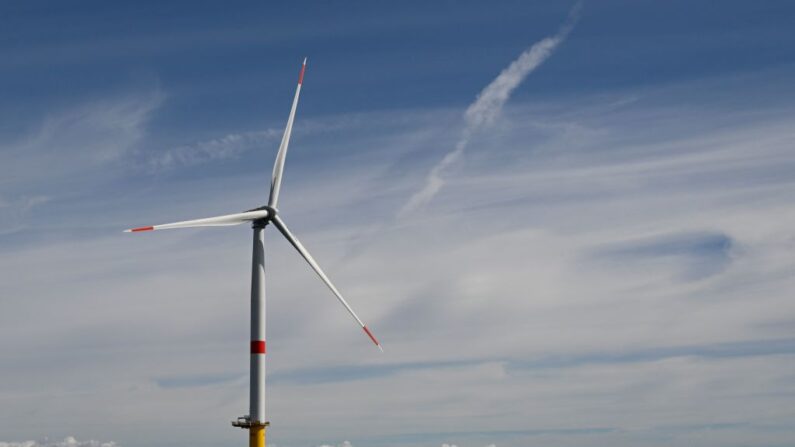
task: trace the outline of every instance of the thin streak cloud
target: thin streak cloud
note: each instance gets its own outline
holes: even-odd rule
[[[513,92],[527,76],[541,66],[566,39],[578,21],[582,4],[578,2],[570,11],[567,19],[555,35],[547,37],[537,42],[523,52],[489,84],[481,92],[464,113],[465,126],[461,136],[454,149],[446,154],[439,163],[434,166],[426,178],[424,185],[420,190],[413,194],[399,212],[398,217],[402,217],[430,202],[444,185],[445,171],[460,159],[474,134],[478,131],[488,127],[494,123]]]

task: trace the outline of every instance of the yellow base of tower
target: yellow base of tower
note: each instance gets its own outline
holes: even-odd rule
[[[255,423],[250,426],[249,431],[249,447],[265,447],[266,433],[266,428],[267,424],[257,424]]]

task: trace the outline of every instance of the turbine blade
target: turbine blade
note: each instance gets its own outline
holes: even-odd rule
[[[294,235],[289,230],[279,216],[277,215],[272,218],[274,224],[285,237],[296,249],[309,264],[321,279],[334,294],[341,303],[362,328],[366,334],[379,349],[383,352],[383,348],[373,334],[365,324],[358,316],[326,275],[321,268],[308,251]]]
[[[302,65],[291,109],[281,143],[278,151],[273,170],[269,201],[268,205],[274,208],[277,207],[286,155],[291,135],[293,124],[306,67],[307,59],[305,58]]]
[[[198,227],[230,226],[265,218],[269,214],[267,210],[252,210],[246,212],[199,219],[164,224],[144,227],[135,228],[124,230],[126,232],[140,232],[167,229]]]

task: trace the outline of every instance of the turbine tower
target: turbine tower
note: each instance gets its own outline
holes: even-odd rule
[[[265,447],[265,429],[269,424],[266,419],[265,406],[266,349],[266,314],[264,252],[264,231],[269,223],[273,224],[307,262],[361,327],[365,333],[379,349],[383,350],[376,338],[343,297],[308,251],[292,233],[281,218],[277,208],[285,161],[307,62],[306,57],[301,67],[298,82],[284,134],[274,164],[268,204],[240,213],[130,229],[125,232],[144,232],[156,230],[198,227],[230,226],[250,222],[253,229],[251,296],[250,388],[249,414],[241,417],[231,424],[249,430],[249,447]]]

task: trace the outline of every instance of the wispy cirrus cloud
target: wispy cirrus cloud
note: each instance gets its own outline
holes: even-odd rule
[[[50,197],[43,195],[36,195],[32,196],[25,196],[17,197],[12,200],[8,200],[0,196],[0,235],[8,233],[12,233],[24,227],[24,223],[28,215],[33,209],[50,201]]]
[[[126,169],[125,165],[147,135],[147,124],[166,97],[158,87],[75,104],[47,113],[25,134],[0,143],[0,233],[12,233],[25,228],[29,215],[43,204],[76,195],[81,190],[88,190],[116,180]]]
[[[235,159],[252,150],[257,150],[274,155],[285,128],[279,121],[264,129],[236,132],[213,138],[193,142],[173,147],[147,149],[136,154],[133,165],[148,174],[155,174],[166,171],[190,167],[216,161]],[[319,119],[305,119],[296,124],[294,138],[309,138],[320,135],[325,136],[335,132],[359,130],[367,123],[376,126],[383,125],[387,122],[394,126],[396,121],[405,120],[405,117],[385,112],[364,114],[347,114]],[[327,145],[334,144],[327,141]]]
[[[268,129],[261,131],[255,131],[239,133],[233,133],[220,137],[180,146],[152,153],[142,161],[146,170],[153,173],[180,167],[186,167],[213,161],[239,157],[243,153],[255,147],[260,147],[269,142],[274,141],[281,136],[281,131],[277,129]]]
[[[478,131],[494,123],[514,90],[535,70],[545,62],[568,36],[579,18],[582,2],[578,2],[571,10],[567,19],[555,35],[542,39],[523,52],[488,85],[480,93],[464,114],[465,125],[461,136],[454,149],[446,154],[431,170],[425,180],[423,187],[412,195],[398,213],[399,216],[404,216],[430,202],[443,186],[445,171],[461,157],[474,134]]]

